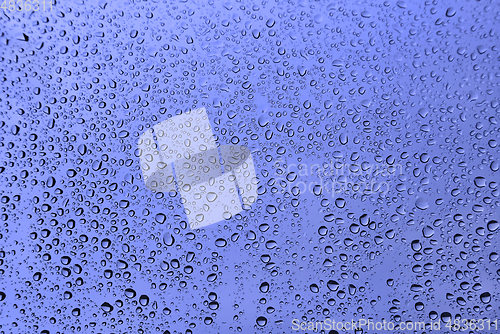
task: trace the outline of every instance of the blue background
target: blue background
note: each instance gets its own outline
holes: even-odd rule
[[[173,1],[81,1],[58,1],[51,10],[33,12],[4,10],[0,18],[0,182],[1,198],[0,259],[0,333],[292,333],[292,320],[313,321],[329,318],[338,321],[367,318],[397,322],[498,318],[500,269],[498,261],[500,90],[499,33],[500,8],[496,2],[462,1]],[[229,221],[190,231],[178,194],[153,194],[143,184],[137,152],[137,138],[155,124],[183,112],[205,106],[219,144],[244,144],[252,150],[259,181],[259,201]]]

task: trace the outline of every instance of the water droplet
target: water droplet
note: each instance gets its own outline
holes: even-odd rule
[[[451,18],[451,17],[455,16],[456,12],[455,8],[453,7],[449,7],[446,11],[446,16]]]
[[[434,234],[434,230],[431,226],[427,225],[422,229],[422,233],[425,238],[429,238],[433,236]]]
[[[427,201],[428,200],[426,200],[422,198],[418,198],[415,203],[416,207],[420,209],[420,210],[424,210],[428,209],[429,205]]]
[[[262,316],[261,316],[256,319],[257,326],[258,324],[261,327],[263,327],[267,325],[267,318],[266,318]]]
[[[227,245],[227,241],[226,240],[222,238],[218,238],[215,242],[215,245],[218,247],[225,247]]]

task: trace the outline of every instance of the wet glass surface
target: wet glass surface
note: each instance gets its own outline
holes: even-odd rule
[[[293,325],[332,319],[338,322],[367,319],[397,323],[408,322],[441,323],[440,334],[454,331],[445,325],[484,318],[484,333],[497,333],[492,321],[499,317],[499,278],[500,84],[499,37],[500,6],[494,1],[213,1],[54,1],[3,1],[0,24],[0,333],[313,333]],[[234,186],[217,185],[206,166],[221,164],[207,156],[191,156],[179,147],[181,173],[170,180],[175,186],[164,192],[148,190],[141,167],[140,137],[159,123],[199,108],[205,108],[214,140],[202,136],[181,144],[203,153],[207,142],[220,147],[241,147],[251,155],[219,157],[237,165],[253,162],[255,178],[244,168]],[[188,208],[210,215],[215,212],[223,216],[204,227],[191,229]],[[207,184],[181,183],[180,175],[194,170]],[[367,328],[337,333],[381,333]],[[246,204],[244,192],[253,196]],[[224,205],[234,205],[230,215]],[[335,327],[322,332],[336,334]]]

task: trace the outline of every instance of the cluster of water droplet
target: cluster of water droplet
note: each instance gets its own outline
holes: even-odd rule
[[[500,161],[498,26],[500,7],[493,3],[465,1],[450,6],[443,1],[326,2],[322,1],[200,1],[88,2],[57,2],[52,11],[4,11],[0,20],[0,107],[0,187],[1,191],[0,268],[0,333],[136,332],[161,333],[291,332],[291,320],[314,321],[330,317],[338,321],[365,318],[392,321],[424,321],[496,318],[499,314],[498,218]],[[164,119],[205,106],[218,143],[247,146],[252,152],[259,181],[258,198],[251,208],[226,221],[201,229],[190,230],[179,195],[175,191],[151,193],[142,180],[137,143],[140,135]],[[326,182],[344,185],[339,193],[323,186]],[[368,192],[360,184],[376,183]],[[389,186],[381,192],[381,181]]]

